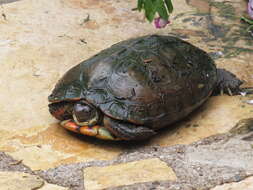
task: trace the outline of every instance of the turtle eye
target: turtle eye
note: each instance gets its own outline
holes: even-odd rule
[[[96,118],[96,112],[95,108],[87,104],[83,103],[78,103],[74,105],[74,107],[73,111],[74,115],[78,121],[79,122],[85,122],[90,120],[94,118],[95,116]]]

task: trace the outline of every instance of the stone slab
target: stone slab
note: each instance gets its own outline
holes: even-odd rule
[[[224,184],[211,189],[212,190],[252,190],[253,188],[253,177],[248,177],[250,178],[247,178],[241,181],[236,183],[237,182],[232,183]]]
[[[0,172],[0,190],[20,190],[18,189],[27,190],[39,189],[42,190],[67,190],[67,188],[59,186],[52,184],[50,184],[46,182],[38,176],[32,175],[27,173],[19,172],[11,172],[3,171],[5,172]]]
[[[152,139],[150,144],[164,146],[180,144],[189,144],[209,136],[217,134],[225,133],[232,129],[239,120],[248,118],[252,117],[253,111],[253,106],[244,102],[247,100],[252,99],[252,97],[233,96],[233,97],[225,95],[223,96],[218,96],[212,97],[198,110],[192,114],[187,118],[183,121],[173,126],[168,126],[168,129],[164,130]]]
[[[233,1],[226,1],[225,6],[221,6],[223,1],[212,0],[209,4],[203,0],[191,0],[183,1],[175,0],[175,8],[171,17],[172,23],[167,28],[158,30],[143,19],[143,14],[132,10],[136,5],[136,0],[110,0],[106,1],[90,0],[57,0],[53,1],[43,0],[33,0],[9,1],[1,1],[0,18],[0,55],[1,69],[0,82],[1,89],[0,98],[0,149],[34,170],[47,169],[57,167],[63,164],[68,164],[82,162],[112,160],[131,147],[115,143],[103,142],[73,134],[59,127],[56,120],[48,113],[47,98],[58,79],[71,67],[115,43],[129,38],[153,33],[164,34],[172,34],[180,37],[207,51],[215,58],[217,66],[229,69],[245,81],[246,86],[253,86],[253,67],[251,63],[253,59],[252,48],[250,35],[244,32],[245,27],[236,16],[245,13],[246,2],[241,0]],[[162,146],[169,146],[177,144],[188,144],[214,134],[226,132],[239,120],[251,116],[251,106],[243,103],[244,99],[239,96],[235,97],[224,97],[212,97],[199,112],[193,115],[190,121],[182,122],[176,126],[177,130],[165,130],[146,143],[147,146],[157,145]],[[229,15],[221,14],[226,11],[230,11]],[[231,26],[231,33],[227,30]]]
[[[170,180],[175,181],[177,178],[175,174],[171,168],[164,162],[156,158],[152,158],[154,159],[149,159],[131,162],[114,165],[103,167],[89,167],[84,170],[84,183],[85,189],[90,190],[98,190],[110,187],[114,187],[124,185],[128,185],[136,183],[154,181],[158,180],[161,181],[166,180]]]
[[[26,190],[37,189],[41,188],[44,184],[44,181],[40,178],[37,176],[32,175],[24,173],[18,172],[0,172],[0,189],[3,190],[14,190],[21,189]]]

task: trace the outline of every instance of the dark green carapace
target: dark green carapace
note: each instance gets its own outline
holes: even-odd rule
[[[224,70],[217,71],[216,67],[213,61],[206,52],[186,42],[175,37],[169,36],[151,35],[128,40],[118,43],[83,62],[69,70],[57,84],[49,98],[50,105],[49,106],[51,114],[60,120],[64,120],[62,125],[66,128],[76,132],[104,139],[119,140],[136,140],[146,138],[155,134],[155,130],[166,126],[186,116],[203,103],[212,93],[216,87],[229,88],[232,90],[238,89],[241,82],[232,74]],[[73,106],[78,102],[84,105],[88,105],[97,111],[96,119],[90,118],[93,124],[89,121],[76,122],[78,119],[73,116]],[[223,75],[224,72],[229,76],[219,79],[219,71]],[[83,114],[89,114],[87,111]]]

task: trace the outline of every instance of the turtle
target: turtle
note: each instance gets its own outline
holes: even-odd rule
[[[107,140],[141,140],[146,139],[154,135],[162,128],[167,127],[187,116],[205,102],[211,95],[222,91],[228,94],[237,94],[240,90],[241,80],[237,78],[234,74],[224,69],[217,68],[211,57],[203,50],[181,39],[174,36],[164,35],[147,35],[142,37],[133,38],[117,43],[93,56],[70,69],[63,76],[57,83],[51,94],[48,98],[49,102],[49,111],[56,119],[60,120],[60,125],[68,130],[85,135]]]

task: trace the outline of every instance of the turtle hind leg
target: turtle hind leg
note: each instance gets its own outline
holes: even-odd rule
[[[138,126],[134,124],[124,122],[109,118],[110,117],[104,117],[104,126],[112,133],[120,139],[127,140],[142,140],[150,137],[156,134],[154,130],[147,128],[149,127],[142,126]]]
[[[217,84],[215,89],[213,93],[213,95],[216,95],[225,93],[232,96],[233,95],[238,95],[240,91],[240,86],[243,82],[239,79],[232,73],[224,69],[217,69]]]

